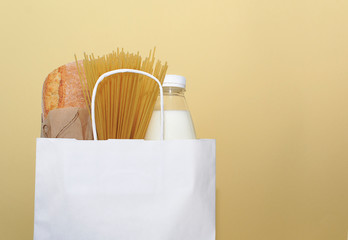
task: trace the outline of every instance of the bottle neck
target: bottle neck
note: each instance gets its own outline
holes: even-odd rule
[[[184,97],[185,90],[184,88],[174,87],[163,87],[163,96],[164,106],[164,110],[184,110],[188,111],[188,108],[186,103],[185,96]],[[155,106],[155,110],[160,110],[160,99],[159,96]]]
[[[171,95],[174,96],[180,96],[184,97],[185,89],[186,88],[174,87],[163,87],[163,94],[167,96]]]

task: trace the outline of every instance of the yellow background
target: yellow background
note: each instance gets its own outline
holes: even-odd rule
[[[211,1],[203,0],[93,1],[76,1],[25,0],[19,1],[1,1],[0,8],[1,44],[0,101],[1,105],[0,200],[0,240],[32,239],[33,228],[35,150],[35,140],[40,131],[41,93],[43,80],[53,69],[74,59],[74,53],[81,57],[84,51],[105,54],[121,46],[130,51],[139,51],[145,55],[152,47],[157,46],[157,58],[168,61],[169,73],[187,76],[187,98],[199,138],[217,138],[217,240],[322,240],[347,239],[348,224],[348,0],[247,0]]]

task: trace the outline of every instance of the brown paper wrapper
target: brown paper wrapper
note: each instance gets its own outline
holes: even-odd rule
[[[93,138],[91,122],[90,116],[87,109],[85,108],[69,107],[71,108],[64,108],[51,110],[48,114],[46,118],[42,121],[41,130],[41,137],[46,138],[73,138],[79,140],[92,140]]]

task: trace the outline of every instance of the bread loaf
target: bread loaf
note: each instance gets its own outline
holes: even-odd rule
[[[43,85],[42,101],[42,105],[43,117],[45,119],[49,111],[54,109],[72,107],[77,107],[81,108],[85,107],[85,100],[83,94],[80,79],[75,61],[62,66],[56,69],[49,74],[46,79]],[[81,60],[79,63],[80,69],[84,68]]]

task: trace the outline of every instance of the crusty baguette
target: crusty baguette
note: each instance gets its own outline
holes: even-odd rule
[[[54,109],[70,107],[85,107],[85,101],[78,72],[77,67],[75,62],[71,62],[56,69],[49,74],[46,79],[43,85],[42,102],[42,108],[44,120],[46,118],[49,111]],[[83,69],[82,61],[79,61],[80,69]]]

